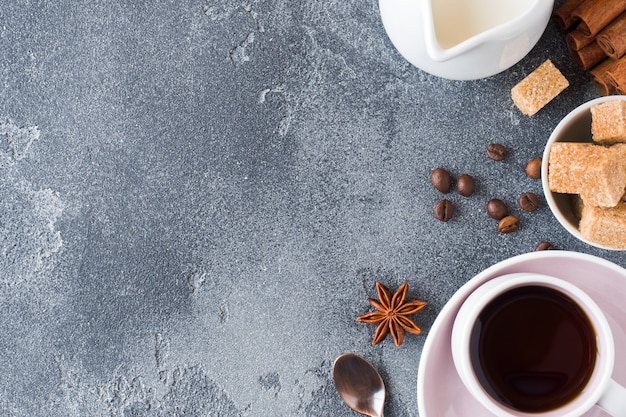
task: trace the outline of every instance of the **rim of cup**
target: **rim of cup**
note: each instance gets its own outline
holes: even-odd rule
[[[551,145],[555,142],[591,142],[591,116],[590,109],[593,105],[609,101],[618,100],[626,100],[626,95],[612,95],[593,99],[582,104],[577,107],[569,113],[560,121],[552,132],[545,147],[542,157],[541,177],[543,192],[549,207],[554,216],[563,227],[572,235],[582,241],[592,246],[608,250],[622,250],[594,242],[584,238],[578,228],[578,219],[574,216],[571,204],[571,196],[566,194],[553,193],[549,187],[548,180],[549,158]],[[567,136],[573,129],[577,132],[574,136]],[[579,128],[585,126],[584,131]]]
[[[615,358],[615,349],[612,333],[607,320],[599,306],[582,290],[576,286],[559,278],[535,273],[515,273],[496,277],[483,284],[468,296],[458,311],[453,327],[451,342],[454,364],[464,385],[481,404],[493,413],[499,416],[521,417],[525,416],[542,417],[572,417],[579,416],[593,407],[598,401],[606,389],[612,377]],[[533,285],[545,286],[560,291],[575,301],[587,315],[595,329],[598,354],[591,378],[585,387],[574,400],[560,407],[546,412],[530,413],[514,410],[507,407],[491,397],[481,385],[474,371],[469,348],[461,349],[462,345],[468,347],[474,323],[486,305],[499,295],[516,288]]]

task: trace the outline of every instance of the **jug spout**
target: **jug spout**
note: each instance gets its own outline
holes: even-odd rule
[[[472,80],[484,78],[497,74],[509,68],[521,60],[537,43],[546,29],[553,10],[555,0],[489,0],[495,3],[494,11],[500,2],[515,11],[515,5],[523,5],[522,12],[516,12],[517,16],[503,24],[510,33],[505,33],[496,22],[494,30],[479,30],[477,35],[461,36],[461,41],[453,39],[446,45],[444,35],[459,35],[452,30],[437,35],[435,25],[449,24],[445,28],[458,26],[453,20],[462,15],[461,24],[467,25],[473,11],[467,12],[463,7],[465,3],[474,7],[481,6],[484,12],[483,0],[378,0],[382,21],[389,38],[400,54],[412,64],[430,74],[451,80]],[[443,19],[433,14],[434,9],[447,11],[454,15],[448,19]],[[504,39],[487,40],[495,33]],[[472,49],[473,44],[480,45]]]
[[[526,28],[533,26],[537,16],[533,11],[543,0],[417,0],[420,4],[423,21],[424,40],[426,52],[432,60],[442,62],[458,57],[485,43],[496,40],[506,40],[523,33]]]

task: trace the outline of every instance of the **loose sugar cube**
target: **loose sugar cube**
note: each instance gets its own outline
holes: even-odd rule
[[[547,60],[513,88],[511,94],[514,104],[525,114],[530,116],[536,113],[569,86],[569,82],[553,64],[550,60]]]

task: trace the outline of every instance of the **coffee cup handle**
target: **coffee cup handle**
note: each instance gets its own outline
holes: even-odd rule
[[[611,415],[617,417],[626,416],[626,388],[611,379],[601,398],[596,405],[603,409]]]

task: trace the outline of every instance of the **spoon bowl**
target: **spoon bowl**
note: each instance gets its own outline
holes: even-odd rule
[[[372,417],[383,417],[383,412],[385,397],[385,388],[384,383],[381,377],[374,367],[367,361],[360,356],[350,353],[346,353],[338,357],[335,361],[333,367],[333,376],[336,388],[343,401],[353,410],[364,415]]]

